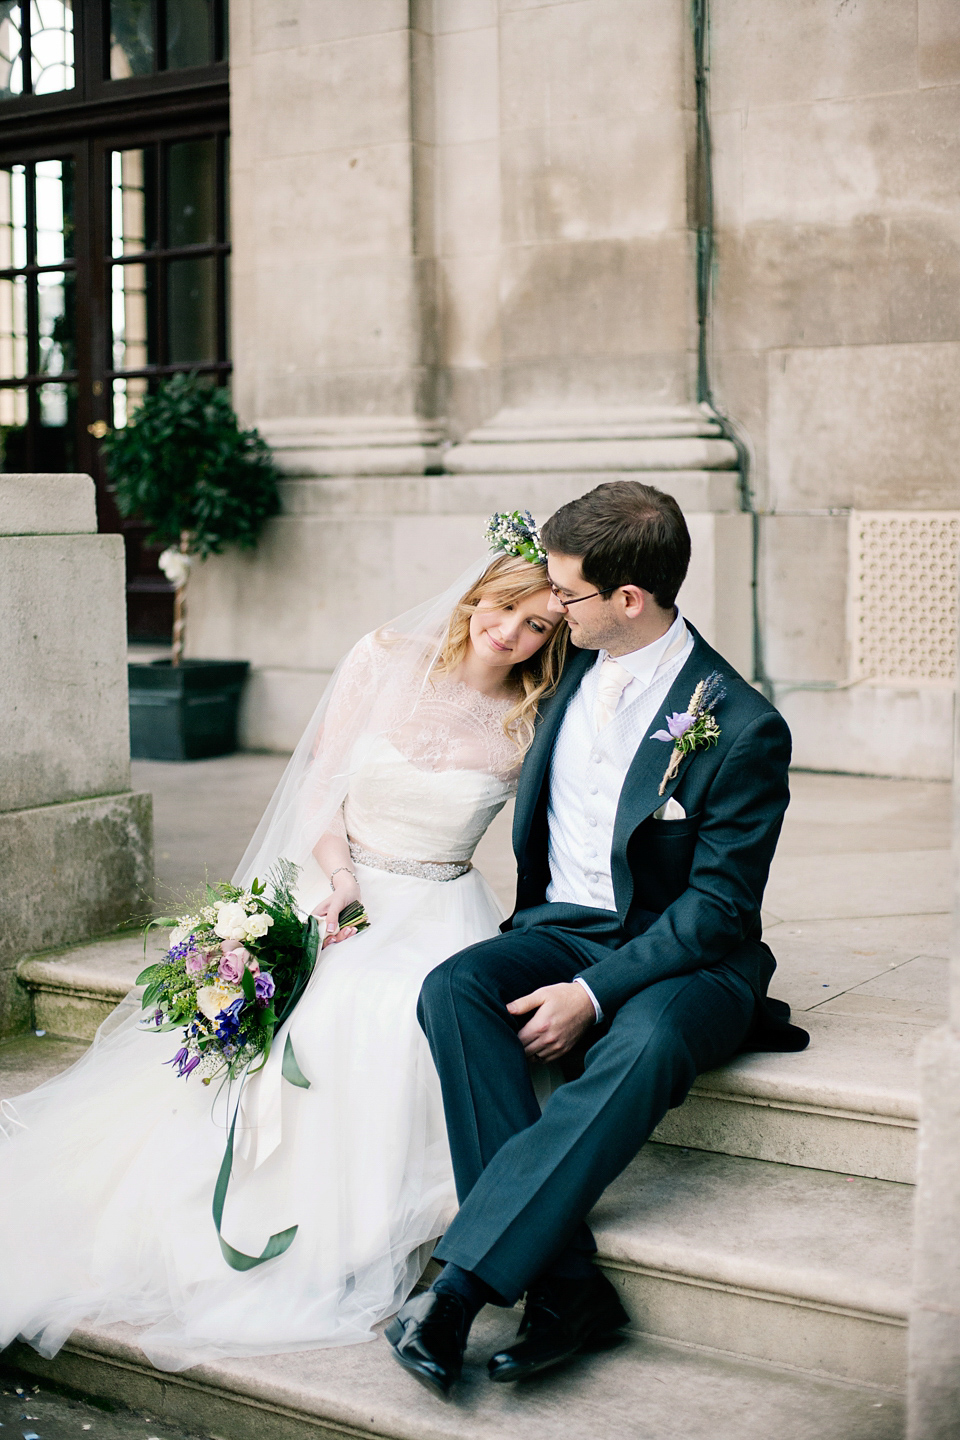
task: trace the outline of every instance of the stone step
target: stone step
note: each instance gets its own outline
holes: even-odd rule
[[[848,1380],[900,1388],[905,1378],[913,1190],[911,1186],[650,1143],[604,1195],[591,1216],[602,1266],[621,1291],[636,1331]]]
[[[811,1045],[801,1054],[759,1054],[740,1057],[727,1067],[699,1077],[685,1105],[669,1113],[653,1137],[661,1143],[907,1183],[914,1178],[918,1105],[914,1051],[925,1029],[909,1023],[807,1012],[800,1020],[811,1031]],[[29,958],[20,963],[17,976],[32,994],[34,1026],[56,1036],[89,1040],[112,1007],[128,992],[145,962],[142,934],[130,933]],[[154,931],[148,939],[148,959],[163,952],[162,932]]]
[[[597,1237],[599,1263],[622,1293],[635,1333],[704,1347],[833,1378],[897,1389],[904,1381],[909,1280],[912,1190],[909,1185],[650,1143],[605,1194],[590,1218]],[[13,1097],[76,1057],[78,1043],[28,1036],[0,1047],[2,1093]]]
[[[122,932],[99,940],[26,957],[17,966],[17,979],[31,994],[33,1027],[58,1037],[80,1040],[92,1040],[98,1027],[133,986],[137,975],[162,952],[161,932],[150,931],[145,955],[143,932]]]
[[[474,1325],[463,1379],[447,1405],[427,1393],[396,1365],[384,1341],[326,1350],[221,1362],[173,1374],[154,1371],[137,1347],[135,1332],[126,1326],[80,1329],[57,1356],[48,1361],[23,1344],[12,1346],[0,1360],[31,1376],[150,1415],[150,1434],[174,1427],[233,1440],[352,1440],[516,1440],[577,1440],[587,1435],[608,1440],[769,1440],[785,1434],[793,1440],[903,1440],[904,1423],[902,1398],[877,1389],[827,1380],[650,1339],[629,1339],[616,1349],[584,1357],[567,1367],[518,1386],[493,1386],[485,1376],[485,1359],[514,1336],[516,1314],[487,1309]]]
[[[669,1112],[653,1136],[662,1143],[905,1183],[914,1183],[919,1102],[915,1055],[927,1027],[900,1021],[803,1012],[793,1018],[811,1033],[810,1046],[799,1054],[756,1054],[741,1056],[722,1069],[699,1076],[684,1105]]]

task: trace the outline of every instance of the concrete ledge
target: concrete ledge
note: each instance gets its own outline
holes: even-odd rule
[[[17,760],[0,771],[0,811],[18,810],[81,797],[113,793],[129,788],[129,730],[127,692],[123,540],[120,535],[36,535],[0,536],[0,613],[4,617],[0,643],[0,721],[6,753]]]
[[[950,688],[905,688],[866,684],[834,689],[793,688],[786,682],[775,682],[775,702],[791,728],[794,743],[793,764],[795,768],[914,779],[948,780],[952,777],[954,693]]]
[[[129,792],[0,814],[0,873],[5,877],[0,906],[0,1015],[9,1029],[25,1022],[21,992],[15,976],[15,966],[25,955],[127,927],[149,908],[147,893],[152,881],[152,796]]]
[[[94,482],[89,476],[81,474],[0,474],[0,536],[85,534],[97,532]]]

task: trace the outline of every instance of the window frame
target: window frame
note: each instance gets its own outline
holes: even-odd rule
[[[127,559],[127,587],[132,635],[163,630],[172,614],[172,589],[158,571],[154,553],[145,548],[143,528],[119,516],[107,484],[98,440],[113,419],[111,303],[108,288],[111,269],[109,151],[229,133],[229,61],[113,81],[103,77],[108,54],[107,0],[75,0],[76,85],[73,90],[0,100],[0,163],[7,165],[70,157],[75,163],[75,321],[78,338],[76,384],[76,468],[96,480],[99,529],[125,535]],[[228,217],[223,210],[223,145],[218,146],[218,276],[217,355],[227,356],[229,292],[224,284],[223,267],[230,252]],[[208,364],[156,367],[156,375],[192,369],[215,373],[219,383],[227,383],[233,368],[228,358]],[[25,445],[29,465],[36,452],[40,433],[34,418]],[[164,617],[163,624],[142,620],[148,614]]]
[[[63,110],[71,111],[71,121],[83,114],[85,126],[100,112],[139,98],[150,100],[167,92],[180,96],[185,92],[201,92],[218,85],[227,86],[229,63],[226,58],[204,66],[158,70],[149,75],[114,79],[109,76],[110,41],[109,0],[74,0],[74,63],[76,82],[72,89],[38,95],[30,94],[0,100],[0,114],[6,150],[8,132],[16,132],[16,122],[20,121],[20,133],[31,127],[29,122],[62,115]],[[223,54],[226,0],[222,0],[215,12],[215,52]],[[161,6],[155,9],[155,38],[162,29],[162,20],[157,19]],[[161,33],[155,40],[157,51],[166,47]]]

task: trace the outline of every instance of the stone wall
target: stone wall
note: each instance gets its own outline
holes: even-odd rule
[[[876,595],[865,617],[857,587],[859,515],[932,512],[955,525],[960,521],[960,210],[960,8],[951,0],[880,0],[870,5],[822,0],[712,0],[710,45],[717,237],[712,341],[717,394],[750,442],[753,460],[751,479],[761,519],[761,616],[766,667],[797,741],[797,760],[806,766],[932,777],[950,775],[953,682],[934,665],[889,664],[864,674],[855,654],[856,629],[882,615],[884,604],[907,611],[921,653],[926,630],[955,625],[956,551],[946,557],[947,586],[930,585],[923,543],[913,551],[914,595]],[[887,574],[896,570],[897,556],[888,552],[880,561]]]
[[[0,788],[0,1034],[28,1022],[27,998],[17,985],[14,968],[25,954],[103,934],[143,914],[145,890],[152,877],[152,797],[130,792],[123,545],[121,536],[97,535],[93,481],[78,475],[0,475],[0,716],[5,758]]]
[[[365,626],[449,580],[476,552],[481,521],[490,508],[529,505],[540,516],[610,475],[633,475],[674,490],[692,521],[697,566],[682,599],[695,623],[753,677],[755,584],[762,668],[794,730],[800,765],[922,776],[950,773],[952,676],[865,666],[852,641],[876,619],[877,604],[850,581],[873,561],[855,550],[867,516],[916,512],[960,522],[954,389],[960,354],[960,222],[956,209],[960,9],[946,1],[711,0],[709,49],[717,233],[709,349],[715,394],[745,443],[758,544],[737,483],[737,453],[697,398],[696,247],[700,208],[691,12],[682,0],[233,0],[231,8],[235,395],[240,411],[269,437],[286,472],[285,509],[256,557],[209,562],[192,581],[191,652],[253,660],[244,724],[247,744],[284,749],[294,740],[333,661]],[[941,631],[952,633],[955,589],[941,594],[923,579]]]

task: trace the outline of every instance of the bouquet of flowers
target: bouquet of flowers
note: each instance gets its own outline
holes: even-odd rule
[[[296,1236],[297,1225],[270,1236],[260,1255],[254,1257],[236,1249],[221,1234],[222,1216],[233,1164],[234,1140],[244,1082],[267,1062],[276,1029],[295,1008],[315,967],[321,939],[317,917],[302,918],[297,910],[294,890],[299,867],[281,859],[268,877],[270,887],[255,879],[248,892],[223,882],[209,886],[190,914],[151,923],[172,928],[169,947],[163,960],[147,967],[136,980],[146,987],[142,999],[145,1028],[159,1034],[182,1028],[182,1044],[170,1063],[184,1079],[197,1070],[206,1085],[217,1076],[240,1085],[213,1197],[212,1214],[223,1256],[232,1269],[249,1270],[286,1252]],[[299,1067],[288,1034],[282,1061],[282,1077],[298,1087],[310,1088]],[[366,930],[370,924],[362,905],[356,901],[339,913],[340,924]]]
[[[232,1080],[267,1061],[275,1030],[294,1009],[315,966],[321,938],[315,916],[304,920],[297,911],[294,892],[298,868],[282,859],[268,878],[270,888],[256,879],[248,892],[226,883],[209,886],[193,913],[152,923],[173,928],[164,959],[147,967],[136,979],[146,987],[142,999],[146,1027],[161,1033],[182,1028],[182,1045],[170,1063],[183,1078],[198,1070],[204,1084],[219,1076]],[[341,914],[340,921],[364,930],[370,924],[361,905],[354,903]],[[284,1070],[296,1065],[292,1051]]]

